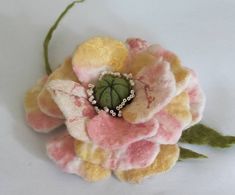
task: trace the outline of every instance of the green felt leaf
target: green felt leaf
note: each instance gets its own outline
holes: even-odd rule
[[[181,147],[180,148],[180,152],[179,161],[181,161],[187,159],[193,159],[191,158],[195,159],[202,158],[207,158],[207,156],[203,154],[198,153],[189,149],[188,149]]]
[[[184,131],[181,137],[180,142],[188,143],[193,144],[204,145],[208,145],[214,147],[224,148],[231,147],[233,143],[234,145],[235,143],[235,136],[224,136],[213,129],[206,126],[202,124],[197,124],[193,126]]]
[[[86,0],[76,0],[69,4],[59,16],[55,22],[51,27],[48,32],[44,40],[43,46],[44,50],[44,57],[45,65],[45,69],[48,75],[51,74],[52,70],[49,62],[48,53],[48,47],[53,34],[62,19],[73,6],[77,3],[81,3],[85,1]]]

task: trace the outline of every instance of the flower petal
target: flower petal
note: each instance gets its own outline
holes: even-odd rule
[[[67,79],[75,81],[77,81],[76,75],[74,73],[72,69],[71,60],[69,57],[68,59],[66,59],[63,65],[62,65],[58,68],[49,76],[44,88],[41,91],[38,97],[38,104],[42,112],[52,117],[58,118],[62,118],[63,119],[64,117],[60,110],[51,97],[50,93],[46,89],[48,84],[51,80],[62,79],[67,80]]]
[[[204,94],[199,84],[197,76],[193,70],[189,70],[191,73],[191,78],[189,82],[188,86],[186,90],[188,93],[190,101],[190,109],[192,116],[192,121],[190,125],[188,126],[191,126],[197,123],[201,120],[203,113],[205,105],[206,99]]]
[[[158,125],[157,121],[156,120],[147,122],[146,123],[138,124],[137,125],[129,123],[122,119],[113,117],[103,111],[100,112],[100,113],[87,123],[87,131],[89,136],[93,143],[94,143],[101,147],[101,148],[113,150],[116,149],[123,147],[139,140],[153,136],[157,133]]]
[[[189,98],[188,93],[184,92],[179,95],[173,98],[171,102],[161,111],[159,112],[154,116],[157,121],[158,119],[160,125],[158,130],[157,135],[149,140],[154,141],[161,144],[176,144],[178,141],[182,133],[183,129],[184,129],[190,124],[192,120],[192,116],[190,110],[189,102]]]
[[[164,60],[168,62],[171,66],[171,69],[175,77],[176,83],[176,87],[177,91],[176,94],[180,94],[181,92],[185,90],[185,89],[188,84],[190,77],[190,73],[187,68],[183,67],[179,59],[173,52],[166,50],[159,45],[155,44],[157,45],[152,45],[147,49],[148,51],[149,52],[157,58],[163,57]]]
[[[127,121],[131,123],[143,123],[149,120],[159,111],[170,102],[170,101],[175,95],[175,81],[174,76],[171,71],[169,64],[163,61],[160,61],[152,65],[144,68],[136,75],[135,80],[135,88],[136,96],[133,100],[131,104],[127,106],[123,109],[123,118]]]
[[[95,112],[93,106],[86,100],[87,96],[85,90],[85,88],[78,83],[72,81],[66,80],[53,80],[48,84],[47,88],[48,90],[51,94],[53,99],[56,103],[64,115],[66,119],[66,125],[71,136],[79,140],[88,141],[89,141],[89,139],[86,132],[86,125],[87,121],[95,115]]]
[[[88,40],[79,46],[75,52],[72,60],[73,68],[79,80],[86,83],[98,77],[99,73],[105,70],[121,71],[125,65],[128,55],[128,51],[125,45],[121,42],[117,40],[111,38],[105,37],[95,37]]]
[[[110,176],[110,171],[101,167],[97,165],[92,164],[88,162],[83,161],[75,155],[74,148],[74,139],[66,132],[62,134],[58,136],[58,135],[52,140],[47,144],[47,152],[49,157],[64,171],[68,173],[75,174],[80,176],[84,179],[92,182],[102,180]]]
[[[26,114],[26,120],[29,126],[34,130],[41,133],[45,133],[49,132],[54,129],[60,126],[64,123],[64,120],[60,119],[53,118],[49,116],[48,116],[42,112],[41,111],[38,106],[37,101],[38,94],[39,94],[47,80],[47,77],[44,78],[37,82],[37,84],[28,91],[25,96],[24,101],[24,106]]]
[[[77,155],[82,159],[89,162],[100,165],[106,168],[114,170],[127,170],[137,168],[141,168],[151,165],[154,160],[159,152],[160,147],[156,143],[145,140],[141,140],[128,145],[127,147],[116,150],[105,150],[101,148],[96,145],[89,143],[78,141],[75,142],[75,150]]]
[[[132,183],[138,183],[142,181],[142,180],[146,178],[160,173],[165,172],[169,170],[174,166],[178,159],[179,155],[179,147],[176,145],[161,145],[160,152],[154,162],[149,166],[145,168],[129,170],[127,171],[116,171],[114,172],[118,179],[122,181],[124,181]]]
[[[143,51],[147,49],[148,46],[147,41],[144,40],[139,38],[128,38],[126,41],[127,46],[128,44],[129,51],[133,54],[135,54]]]

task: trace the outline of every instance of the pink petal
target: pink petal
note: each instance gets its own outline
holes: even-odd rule
[[[186,90],[188,93],[190,100],[190,108],[192,115],[192,121],[190,125],[191,126],[199,122],[202,118],[205,105],[206,99],[204,94],[199,84],[197,76],[193,70],[190,70],[191,74],[191,78],[189,82],[189,84]]]
[[[56,137],[47,143],[47,151],[48,155],[61,169],[65,171],[68,169],[68,165],[75,159],[74,144],[74,139],[66,132]]]
[[[148,66],[144,68],[136,75],[135,80],[135,88],[136,96],[130,105],[126,106],[123,111],[123,115],[124,119],[131,123],[143,123],[149,120],[159,111],[170,102],[170,101],[176,94],[175,80],[174,76],[171,71],[168,62],[160,61],[153,65]]]
[[[100,112],[98,115],[88,122],[87,127],[87,131],[89,136],[93,142],[94,143],[103,148],[112,150],[120,148],[137,141],[146,138],[150,137],[156,134],[158,126],[158,125],[157,121],[151,121],[144,123],[135,125],[127,122],[124,120],[119,118],[115,118],[104,112]]]
[[[109,168],[113,170],[126,170],[142,168],[146,167],[153,163],[160,150],[160,145],[156,143],[149,141],[145,140],[141,140],[128,145],[128,147],[124,149],[123,149],[113,152],[113,156],[112,154],[109,160],[106,162],[105,167]]]
[[[86,98],[87,96],[85,90],[86,89],[79,84],[72,81],[54,80],[49,83],[48,88],[54,100],[64,115],[66,119],[66,125],[71,136],[79,140],[84,141],[89,141],[89,139],[86,132],[86,124],[88,119],[92,118],[96,114],[94,109],[92,105],[88,102]]]
[[[26,113],[26,120],[28,124],[31,128],[37,132],[43,133],[47,133],[62,125],[64,122],[64,120],[59,119],[51,117],[48,116],[41,112],[39,108],[38,110],[34,110],[27,112]]]
[[[79,176],[88,181],[98,181],[106,178],[110,175],[110,171],[105,169],[101,167],[82,160],[78,157],[75,155],[74,146],[74,138],[72,138],[66,131],[62,134],[57,136],[47,144],[47,152],[50,159],[54,161],[64,172],[78,175]]]
[[[173,144],[177,143],[182,133],[183,127],[184,129],[184,124],[180,121],[175,118],[165,111],[161,110],[163,111],[158,112],[154,117],[155,117],[155,119],[159,121],[159,128],[156,136],[153,137],[148,140],[154,141],[160,144]]]
[[[126,41],[127,44],[129,48],[129,51],[133,54],[134,54],[144,51],[146,49],[147,49],[148,46],[147,41],[143,40],[139,38],[128,38]]]
[[[43,88],[47,80],[47,77],[45,77],[40,80],[29,90],[27,92],[24,98],[24,106],[27,124],[34,130],[37,132],[43,133],[47,133],[62,125],[64,122],[64,120],[51,117],[47,115],[41,111],[38,105],[37,98],[39,94]]]

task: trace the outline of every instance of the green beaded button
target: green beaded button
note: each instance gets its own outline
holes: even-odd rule
[[[117,106],[119,106],[123,101],[125,99],[129,96],[132,89],[130,82],[125,76],[121,75],[118,76],[110,74],[106,74],[102,76],[102,77],[96,84],[96,85],[93,90],[94,90],[94,96],[96,103],[97,106],[102,109],[106,107],[110,110],[114,110],[115,111]]]

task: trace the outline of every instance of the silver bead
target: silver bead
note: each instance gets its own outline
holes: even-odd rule
[[[129,96],[133,99],[135,96],[136,95],[132,94]]]
[[[122,108],[125,104],[123,101],[121,104]]]

